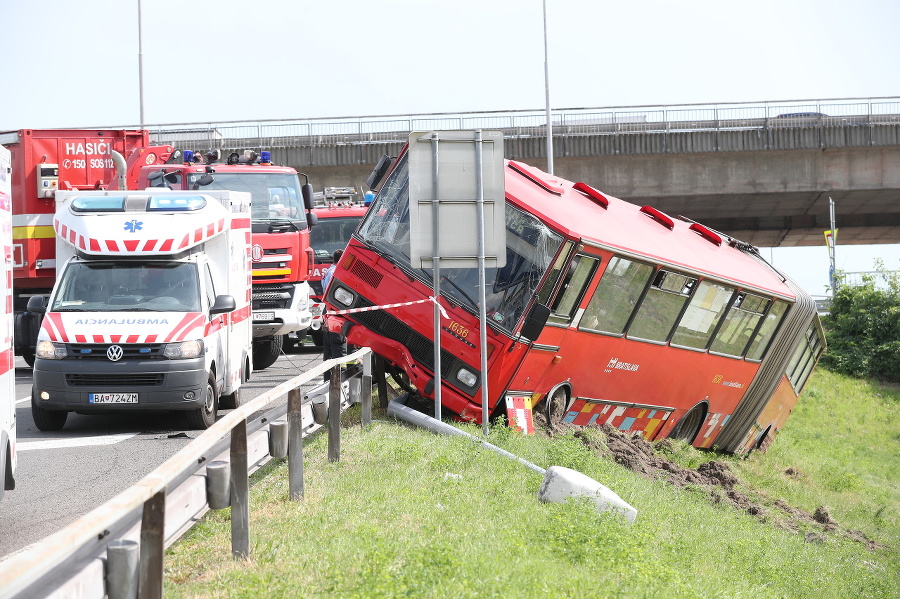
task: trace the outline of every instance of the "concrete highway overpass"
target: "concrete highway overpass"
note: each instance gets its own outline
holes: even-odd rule
[[[554,172],[561,177],[590,184],[601,191],[640,205],[648,204],[673,216],[681,215],[760,247],[824,245],[823,231],[830,229],[829,198],[834,199],[840,244],[900,243],[900,98],[880,98],[687,106],[568,109],[553,112]],[[187,149],[271,150],[274,163],[290,165],[309,175],[316,189],[328,186],[361,186],[382,154],[396,156],[411,131],[482,128],[503,130],[505,156],[546,169],[546,118],[539,110],[514,112],[395,116],[173,126],[153,128],[153,139]]]

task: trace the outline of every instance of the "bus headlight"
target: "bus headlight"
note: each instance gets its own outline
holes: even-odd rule
[[[37,343],[35,353],[35,357],[37,358],[53,360],[60,360],[67,357],[67,351],[64,343],[60,343],[52,342],[48,340],[42,340]]]
[[[457,372],[456,377],[461,383],[467,387],[471,388],[475,386],[477,382],[477,376],[463,367]]]
[[[355,298],[354,294],[345,288],[343,287],[337,287],[333,293],[334,300],[348,307],[352,306]]]
[[[165,345],[164,354],[166,358],[173,359],[190,359],[199,357],[203,355],[204,345],[202,340],[190,340],[178,343],[169,343]]]

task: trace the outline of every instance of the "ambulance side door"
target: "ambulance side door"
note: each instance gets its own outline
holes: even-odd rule
[[[206,351],[212,353],[216,366],[216,385],[220,396],[225,390],[226,376],[228,369],[226,347],[228,334],[227,314],[217,314],[210,317],[209,333],[205,341],[210,344]],[[204,262],[202,269],[204,280],[207,313],[214,303],[217,293],[217,287],[208,262]]]

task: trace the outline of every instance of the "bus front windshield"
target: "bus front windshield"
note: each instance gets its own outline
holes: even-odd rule
[[[201,304],[198,271],[196,264],[191,262],[129,263],[109,261],[71,262],[65,269],[57,285],[57,290],[50,310],[56,312],[128,312],[141,311],[164,312],[199,312]]]
[[[252,208],[251,217],[253,223],[273,223],[289,221],[299,230],[307,227],[305,211],[297,174],[257,172],[215,172],[212,183],[198,188],[198,181],[205,173],[189,173],[188,189],[217,190],[227,190],[249,192],[252,197]]]
[[[550,266],[563,241],[562,237],[532,215],[515,208],[506,202],[506,265],[500,268],[485,268],[485,310],[491,322],[509,333],[514,331],[545,272]],[[408,169],[405,155],[394,170],[369,210],[359,231],[360,238],[381,255],[412,270],[410,259],[408,192]],[[441,268],[441,292],[476,314],[479,300],[478,268]],[[419,269],[418,273],[423,282],[430,285],[433,278],[431,269]]]

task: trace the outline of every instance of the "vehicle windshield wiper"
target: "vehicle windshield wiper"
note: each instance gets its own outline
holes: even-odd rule
[[[446,282],[448,283],[461,294],[462,294],[465,299],[468,300],[472,307],[476,307],[478,305],[465,291],[452,280],[442,276],[441,279],[442,282]]]

